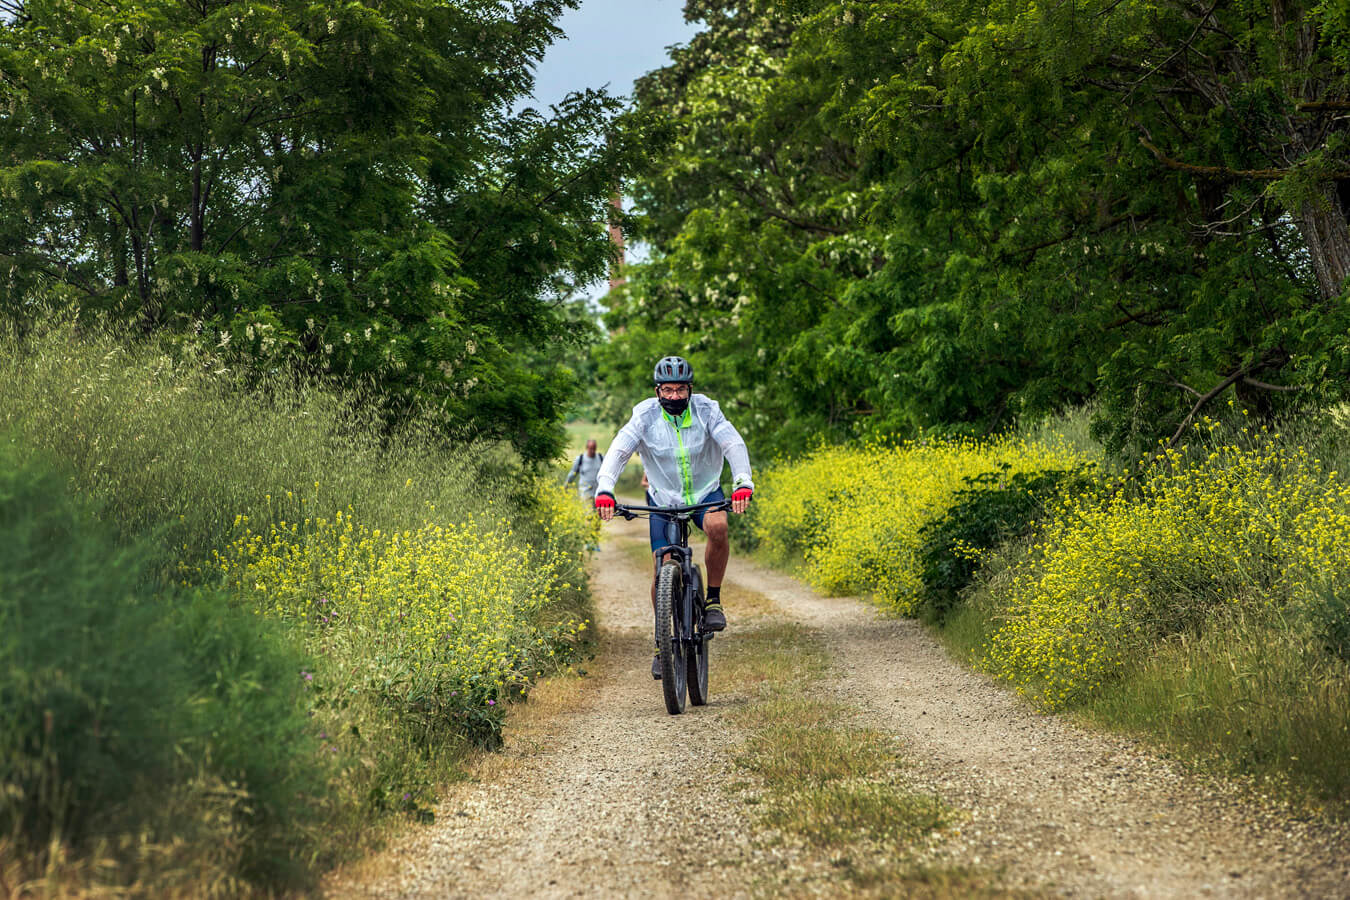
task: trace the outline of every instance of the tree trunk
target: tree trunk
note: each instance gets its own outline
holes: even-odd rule
[[[114,285],[118,287],[125,287],[129,285],[129,277],[127,261],[128,251],[124,228],[120,223],[112,221],[112,230],[114,237],[112,244],[114,256]]]
[[[1304,203],[1299,212],[1299,227],[1308,248],[1311,262],[1323,299],[1336,299],[1344,291],[1346,279],[1350,276],[1350,229],[1334,183],[1328,182],[1322,189],[1321,196]]]
[[[190,244],[192,251],[201,252],[203,248],[204,228],[204,200],[202,191],[201,148],[197,147],[195,152],[192,176],[192,191],[190,215]]]

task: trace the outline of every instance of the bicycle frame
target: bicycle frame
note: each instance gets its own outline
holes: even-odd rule
[[[729,498],[687,506],[677,507],[663,507],[616,505],[614,514],[630,521],[642,517],[660,516],[667,519],[665,526],[668,544],[659,551],[662,557],[669,555],[677,557],[687,586],[693,583],[693,552],[689,545],[690,528],[694,515],[701,511],[705,513],[731,509]],[[660,559],[655,562],[659,569]]]
[[[686,688],[696,707],[707,703],[707,643],[715,634],[704,628],[701,575],[693,560],[693,552],[689,545],[690,524],[697,513],[729,509],[732,501],[724,499],[685,507],[615,506],[615,514],[629,520],[641,517],[660,516],[665,518],[667,545],[654,552],[657,582],[661,581],[662,568],[670,561],[679,566],[682,589],[678,598],[662,595],[675,602],[670,603],[672,660],[662,654],[662,664],[673,680],[662,679],[668,713],[677,714],[683,711]],[[662,644],[661,630],[665,607],[657,603],[658,646]]]

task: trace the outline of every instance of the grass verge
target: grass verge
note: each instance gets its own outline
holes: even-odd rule
[[[1247,607],[1223,611],[1200,628],[1158,640],[1124,666],[1117,676],[1064,710],[1089,725],[1130,734],[1200,769],[1250,780],[1258,789],[1301,805],[1308,814],[1350,818],[1350,770],[1344,762],[1350,738],[1350,662],[1326,649],[1325,627],[1307,611]],[[1003,558],[986,567],[959,607],[934,632],[953,655],[978,668],[987,643],[1003,621],[1000,597],[1013,573]],[[1017,557],[1018,548],[1004,548],[1008,557]]]
[[[988,874],[935,865],[924,860],[924,851],[941,838],[941,831],[958,817],[939,798],[913,789],[906,783],[904,758],[892,737],[858,724],[849,707],[819,696],[811,689],[831,673],[828,654],[818,639],[800,625],[776,623],[741,632],[718,662],[718,679],[732,692],[748,699],[733,711],[732,720],[747,736],[734,753],[737,765],[754,778],[762,821],[785,839],[803,847],[828,879],[846,878],[849,894],[857,896],[957,897],[1003,896]]]

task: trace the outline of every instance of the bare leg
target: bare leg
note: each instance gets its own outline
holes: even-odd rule
[[[726,512],[720,510],[704,515],[703,529],[707,538],[705,554],[705,565],[707,572],[707,587],[721,587],[729,557],[728,521]]]

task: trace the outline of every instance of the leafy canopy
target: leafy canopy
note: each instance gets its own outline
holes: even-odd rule
[[[520,350],[570,346],[582,339],[563,302],[573,288],[605,273],[611,253],[604,231],[608,198],[636,160],[642,129],[612,133],[618,102],[598,91],[575,94],[546,114],[518,106],[532,88],[531,68],[558,33],[554,20],[577,0],[368,0],[364,2],[277,0],[132,0],[107,5],[57,0],[2,0],[0,26],[0,284],[5,312],[20,317],[53,298],[126,320],[147,331],[184,331],[252,360],[294,355],[313,372],[375,381],[396,411],[426,403],[444,410],[447,424],[460,434],[509,439],[529,459],[547,458],[561,438],[556,424],[574,383],[557,350],[540,365],[524,365]]]
[[[1343,395],[1349,367],[1345,286],[1350,270],[1349,26],[1342,4],[1250,1],[1230,4],[1110,0],[1045,5],[1025,0],[804,0],[790,5],[724,0],[687,4],[708,28],[641,84],[639,108],[665,120],[676,139],[634,186],[654,254],[611,299],[605,369],[615,387],[629,382],[652,351],[690,353],[707,389],[735,407],[761,442],[793,453],[818,436],[992,430],[1020,417],[1097,397],[1100,431],[1116,446],[1174,435],[1206,404],[1233,390],[1257,409],[1272,410],[1291,399]]]

